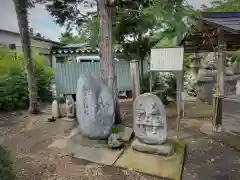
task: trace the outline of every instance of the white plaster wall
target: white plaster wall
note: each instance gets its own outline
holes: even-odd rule
[[[22,51],[22,48],[20,35],[6,32],[0,31],[0,44],[9,47],[9,44],[15,44],[16,46],[16,50],[18,51]],[[54,43],[48,42],[32,39],[31,40],[31,45],[33,52],[40,53],[50,53],[50,51],[51,47],[55,45]],[[51,57],[49,56],[45,56],[48,63],[51,64]]]
[[[22,48],[20,36],[16,34],[16,35],[11,33],[5,32],[1,32],[0,30],[0,44],[5,45],[8,47],[10,43],[11,44],[16,44],[16,46],[17,50],[21,51],[22,49],[20,48]],[[50,52],[50,48],[55,44],[53,43],[47,42],[31,39],[31,45],[33,48],[35,50],[42,53],[48,53]]]

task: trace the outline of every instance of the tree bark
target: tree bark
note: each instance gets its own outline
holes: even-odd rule
[[[115,63],[113,55],[113,50],[112,43],[113,45],[112,32],[112,21],[111,23],[112,8],[110,4],[109,0],[99,0],[98,3],[99,12],[100,18],[100,65],[101,77],[107,82],[113,93],[113,95],[115,106],[115,123],[117,124],[121,123],[120,112],[120,110],[118,100],[117,82],[115,70]]]
[[[37,98],[38,98],[37,91],[36,80],[33,63],[32,60],[31,50],[30,43],[30,39],[28,25],[28,16],[27,12],[28,2],[27,0],[13,0],[14,3],[17,16],[18,23],[20,35],[21,37],[22,49],[24,56],[24,63],[25,69],[27,76],[28,87],[29,95],[29,110],[28,108],[29,113],[34,114],[40,113],[39,112],[39,108]]]

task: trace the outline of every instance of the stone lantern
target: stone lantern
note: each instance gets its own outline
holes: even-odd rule
[[[196,78],[199,70],[201,66],[201,62],[202,58],[199,54],[195,53],[194,53],[193,57],[191,59],[191,65],[190,63],[191,71],[193,73],[191,73],[194,77],[195,78]]]

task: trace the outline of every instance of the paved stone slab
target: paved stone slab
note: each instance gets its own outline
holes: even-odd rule
[[[107,144],[107,140],[93,140],[86,138],[79,133],[78,133],[77,129],[75,129],[70,133],[71,135],[69,136],[55,141],[48,147],[51,148],[57,148],[62,149],[65,153],[70,154],[74,157],[77,158],[87,160],[93,162],[102,164],[107,165],[113,165],[114,163],[119,157],[122,153],[124,149],[125,148],[114,150],[109,149]]]
[[[165,144],[157,145],[150,145],[142,143],[137,139],[135,139],[132,144],[132,148],[137,151],[145,153],[154,154],[158,155],[169,156],[173,154],[174,149],[174,145],[172,143],[168,143],[166,142]]]
[[[183,166],[184,152],[185,146],[184,142],[179,140],[174,142],[175,144],[175,153],[171,156],[166,157],[144,153],[138,152],[133,150],[131,145],[116,162],[114,165],[119,167],[128,168],[134,169],[140,172],[149,174],[154,175],[160,177],[168,178],[176,180],[180,180],[181,178],[182,170]]]
[[[116,150],[111,150],[107,147],[100,147],[96,148],[92,147],[88,147],[80,145],[74,144],[71,149],[71,152],[75,158],[78,158],[86,160],[97,163],[108,165],[113,165],[120,155],[122,154],[123,150],[124,149]]]
[[[210,123],[206,123],[204,124],[200,127],[200,131],[211,138],[219,142],[223,143],[240,151],[240,140],[239,142],[240,136],[224,132],[218,133],[213,132],[212,129],[212,124]]]

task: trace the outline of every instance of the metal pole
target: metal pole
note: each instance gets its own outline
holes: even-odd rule
[[[177,73],[177,92],[176,96],[177,104],[177,115],[176,124],[177,138],[179,138],[180,121],[180,117],[181,105],[181,97],[182,81],[182,77],[181,75],[182,71],[178,72]]]
[[[150,93],[152,92],[152,71],[150,69],[149,73],[150,79],[149,85]]]

